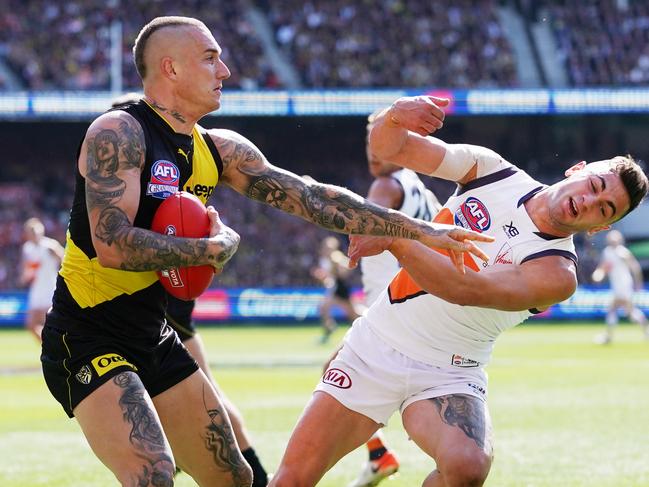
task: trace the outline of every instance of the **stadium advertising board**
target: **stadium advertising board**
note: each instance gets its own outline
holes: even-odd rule
[[[324,296],[324,291],[320,288],[240,288],[227,289],[222,288],[207,290],[197,301],[193,318],[198,322],[273,321],[289,322],[318,321],[318,308]],[[611,297],[609,289],[580,287],[571,298],[548,309],[533,318],[552,320],[573,320],[604,319],[607,307]],[[0,326],[18,326],[23,323],[26,311],[27,292],[0,292]],[[636,293],[634,299],[637,305],[649,314],[649,290],[645,289]],[[363,302],[363,293],[359,288],[352,291],[352,301]],[[343,319],[343,310],[334,309],[334,314],[337,319]]]
[[[494,89],[450,90],[432,89],[317,90],[224,90],[222,107],[212,115],[232,116],[365,116],[378,108],[387,106],[399,97],[425,94],[448,98],[452,100],[445,112],[460,115],[534,114],[639,113],[649,113],[649,88],[542,89]],[[109,108],[114,98],[122,93],[104,92],[67,92],[8,92],[0,94],[0,119],[31,118],[93,118]]]

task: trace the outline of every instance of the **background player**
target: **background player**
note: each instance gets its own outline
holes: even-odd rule
[[[351,271],[348,266],[349,260],[345,254],[340,250],[340,242],[336,236],[328,236],[323,239],[320,246],[318,266],[312,269],[311,274],[324,285],[326,292],[320,305],[319,310],[323,332],[320,342],[323,344],[327,343],[331,335],[337,327],[337,323],[332,314],[334,304],[341,307],[347,319],[352,323],[363,311],[358,310],[351,300],[351,291],[348,279]]]
[[[21,283],[29,286],[25,326],[36,338],[40,343],[47,310],[51,307],[53,293],[56,286],[57,273],[62,259],[64,250],[59,242],[45,235],[45,228],[42,222],[37,218],[30,218],[24,224],[24,242],[22,250],[22,266]]]
[[[645,338],[649,340],[649,330],[646,317],[640,308],[634,305],[633,300],[634,288],[638,290],[642,289],[643,279],[641,267],[634,255],[625,247],[623,235],[617,230],[612,230],[605,235],[607,244],[603,251],[600,263],[593,273],[592,277],[594,282],[601,282],[608,275],[612,296],[606,316],[606,331],[596,338],[596,342],[602,344],[610,344],[613,338],[614,329],[618,322],[618,311],[622,310],[630,320],[641,325],[643,329]]]

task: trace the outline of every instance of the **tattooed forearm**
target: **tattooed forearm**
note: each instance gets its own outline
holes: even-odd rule
[[[212,455],[215,465],[220,469],[224,471],[231,471],[235,485],[248,485],[251,479],[249,470],[239,451],[230,422],[222,406],[212,409],[207,407],[205,395],[205,389],[203,389],[203,399],[206,411],[210,419],[205,429],[205,444],[206,448]]]
[[[234,132],[224,132],[214,138],[222,158],[226,180],[236,189],[250,198],[260,201],[316,224],[324,228],[342,233],[397,237],[422,240],[422,236],[436,237],[446,233],[446,230],[437,229],[427,223],[414,220],[401,213],[381,207],[370,202],[352,192],[340,187],[311,182],[292,173],[273,166],[267,162],[262,153],[249,141]]]
[[[137,449],[141,451],[141,458],[146,464],[142,465],[142,472],[137,479],[137,485],[172,486],[173,482],[174,465],[173,460],[169,454],[161,427],[153,412],[147,403],[144,396],[144,387],[137,381],[132,373],[120,373],[112,381],[123,390],[119,402],[122,409],[124,421],[131,425],[131,431],[129,437],[130,443]]]
[[[267,173],[252,177],[248,193],[249,197],[264,202],[284,211],[301,217],[325,228],[344,233],[389,236],[413,239],[419,234],[409,228],[406,219],[398,213],[378,206],[341,187],[316,183],[307,183],[293,175],[277,171],[271,171]]]
[[[460,428],[469,438],[473,439],[480,448],[485,448],[485,444],[489,444],[490,440],[487,437],[487,430],[485,414],[485,404],[480,400],[471,396],[463,395],[449,395],[429,399],[437,408],[441,418],[446,424]]]
[[[117,247],[122,258],[120,269],[134,271],[143,271],[164,269],[216,263],[219,259],[223,259],[222,252],[212,256],[207,239],[186,239],[170,237],[140,228],[131,226],[128,216],[119,208],[113,206],[105,208],[100,214],[95,231],[96,238],[107,245]],[[226,253],[233,253],[237,249],[227,248]]]
[[[217,267],[222,267],[230,260],[237,250],[240,242],[240,236],[230,228],[224,228],[218,239],[218,243],[222,249],[216,256]]]

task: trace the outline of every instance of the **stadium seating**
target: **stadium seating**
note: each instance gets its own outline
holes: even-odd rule
[[[567,0],[562,2],[551,1],[536,2],[535,11],[537,15],[543,12],[547,15],[556,40],[559,58],[563,61],[571,86],[581,87],[590,86],[607,86],[646,85],[649,80],[649,3],[620,0],[591,0],[587,1],[575,0]]]
[[[357,2],[349,0],[324,0],[305,2],[298,0],[269,0],[268,4],[268,17],[273,25],[277,42],[290,56],[306,87],[340,87],[433,86],[458,88],[488,86],[512,87],[518,85],[512,51],[496,14],[497,1],[452,1],[424,2],[413,0],[396,2],[388,0]]]

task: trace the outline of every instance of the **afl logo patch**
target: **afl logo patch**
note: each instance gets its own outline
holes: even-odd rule
[[[165,160],[158,160],[153,165],[151,171],[152,176],[151,181],[152,183],[165,184],[173,184],[178,182],[179,178],[179,171],[175,164]]]
[[[479,232],[483,232],[489,229],[491,224],[490,215],[485,205],[478,199],[474,197],[470,197],[456,210],[454,218],[455,224]]]
[[[147,186],[147,195],[161,199],[165,199],[178,191],[179,186],[180,172],[176,165],[169,161],[165,160],[158,160],[151,166],[151,178]]]
[[[349,389],[352,385],[351,379],[347,373],[340,369],[335,368],[331,368],[327,370],[322,378],[322,382],[342,389]]]

